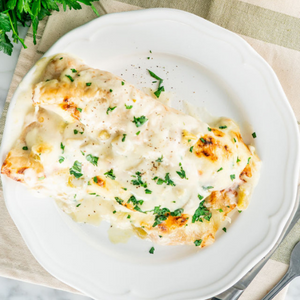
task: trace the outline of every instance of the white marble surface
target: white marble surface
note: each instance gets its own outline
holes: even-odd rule
[[[90,298],[69,293],[36,285],[0,277],[0,300],[71,300],[91,300]],[[14,47],[13,55],[10,57],[0,52],[0,114],[2,114],[2,110],[13,74],[17,61],[21,47],[21,45],[19,44]],[[290,285],[286,298],[286,300],[300,300],[300,278],[296,278]],[[25,37],[26,29],[21,29],[21,35]]]

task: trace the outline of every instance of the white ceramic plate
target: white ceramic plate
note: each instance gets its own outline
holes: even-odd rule
[[[65,52],[79,56],[90,66],[110,71],[139,87],[150,86],[153,79],[148,75],[146,69],[150,69],[164,79],[165,90],[174,92],[174,105],[179,108],[182,101],[186,100],[199,107],[206,107],[213,115],[230,117],[239,122],[245,141],[254,143],[263,162],[260,181],[255,190],[248,210],[239,215],[227,229],[227,233],[220,234],[215,244],[200,251],[195,247],[182,246],[174,247],[156,247],[155,255],[148,254],[152,243],[132,237],[127,244],[111,244],[107,235],[108,223],[97,227],[74,223],[66,216],[59,212],[51,199],[35,199],[22,185],[2,177],[6,204],[11,215],[32,253],[44,268],[60,280],[96,299],[205,299],[227,289],[240,278],[268,252],[277,240],[292,211],[295,201],[297,177],[299,166],[299,143],[297,125],[292,111],[275,74],[267,64],[249,45],[236,35],[192,14],[172,9],[150,9],[146,10],[106,15],[71,32],[61,38],[44,56]],[[22,125],[12,121],[16,100],[33,76],[34,68],[26,76],[15,94],[9,109],[0,155],[3,160],[12,142],[11,131]],[[253,141],[251,134],[254,130],[258,137]]]

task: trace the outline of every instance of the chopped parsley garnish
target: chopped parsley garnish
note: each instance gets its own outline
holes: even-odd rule
[[[103,174],[108,178],[109,178],[113,180],[115,180],[116,177],[113,172],[113,169],[110,170]]]
[[[223,170],[222,166],[221,168],[216,171],[219,172]]]
[[[253,132],[252,135],[253,138],[256,138],[257,136],[255,132]]]
[[[78,134],[78,130],[74,129],[74,134]]]
[[[136,135],[139,135],[140,133],[140,131],[136,132]]]
[[[60,156],[59,159],[59,163],[60,163],[64,162],[65,158],[62,156]]]
[[[87,161],[88,161],[95,166],[97,166],[98,161],[99,157],[93,156],[92,154],[88,154],[86,157]]]
[[[26,151],[27,149],[28,151],[28,147],[26,146],[25,145],[22,149]]]
[[[200,138],[200,139],[205,145],[206,141],[204,138]]]
[[[151,57],[147,57],[148,61],[150,58]]]
[[[197,247],[201,245],[202,241],[202,239],[199,239],[194,241],[195,246],[197,246]]]
[[[115,197],[115,200],[121,205],[123,205],[121,204],[125,201],[119,198],[120,197]]]
[[[71,69],[72,73],[77,73],[77,70],[75,69]]]
[[[233,175],[230,175],[230,179],[233,181],[235,178],[235,174],[231,174]]]
[[[167,185],[176,186],[174,182],[170,179],[169,174],[170,173],[166,173],[165,178],[165,182]]]
[[[124,85],[126,83],[123,81],[122,80],[121,85]]]
[[[90,82],[86,83],[86,86],[91,86],[91,84],[93,83]]]
[[[161,163],[163,162],[163,155],[160,156],[162,157],[159,157],[156,161],[156,162]]]
[[[127,219],[130,219],[131,217],[131,215],[127,215]]]
[[[142,187],[147,188],[147,183],[142,181],[141,172],[136,172],[135,174],[137,175],[132,175],[138,179],[134,179],[130,182],[134,185],[137,185]]]
[[[112,112],[117,106],[113,107],[108,107],[106,113],[108,116],[109,112]]]
[[[233,139],[236,144],[236,139],[234,137]]]
[[[74,177],[79,178],[84,175],[80,172],[83,172],[81,171],[82,165],[79,161],[76,160],[73,165],[69,170],[70,174],[76,176]]]
[[[77,108],[79,107],[75,108],[80,112],[82,112],[82,108]]]
[[[251,163],[250,162],[251,157],[249,157],[248,160],[247,164]]]
[[[149,251],[150,254],[154,254],[155,248],[153,247],[151,247]]]
[[[114,210],[113,213],[114,215],[116,212],[116,210]]]
[[[204,197],[199,194],[198,195],[199,200],[202,200]]]
[[[134,106],[131,105],[128,105],[124,104],[126,108],[126,109],[130,109]]]
[[[217,210],[221,213],[223,212],[223,209],[222,210],[221,208]]]
[[[85,154],[82,150],[81,152],[84,157],[85,155]]]
[[[110,88],[110,92],[113,92],[112,88],[111,90]]]
[[[215,187],[211,186],[203,186],[201,187],[205,190],[213,189]]]
[[[82,204],[80,203],[75,206],[78,207]]]
[[[89,195],[96,195],[96,193],[89,193]]]
[[[64,153],[64,151],[65,147],[61,141],[60,148],[62,149],[62,153]]]
[[[161,93],[161,92],[165,91],[164,86],[159,86],[157,90],[157,91],[154,92],[155,95],[158,99],[159,97]]]
[[[193,151],[194,146],[190,147],[189,151],[192,153]]]
[[[135,196],[133,195],[128,199],[127,203],[131,203],[130,202],[135,206],[140,205],[142,205],[144,201],[142,200],[137,200]]]
[[[153,214],[155,214],[155,221],[152,227],[155,227],[160,224],[166,220],[167,220],[169,213],[170,215],[170,210],[167,208],[162,208],[161,210],[160,206],[156,206],[155,205]]]
[[[219,126],[219,129],[226,129],[228,127],[226,126]]]
[[[122,142],[124,142],[126,138],[127,134],[123,134]]]
[[[61,56],[59,60],[62,60],[64,58],[62,57]]]
[[[96,175],[94,178],[93,176],[93,181],[96,183],[98,183],[98,179]]]
[[[226,227],[224,227],[221,229],[225,232],[227,232],[227,231]]]
[[[237,161],[235,162],[239,163],[241,160],[240,161],[239,157],[237,157]]]
[[[146,122],[149,120],[144,116],[143,116],[136,118],[135,116],[134,119],[132,122],[135,123],[136,127],[140,127],[141,126]]]
[[[166,185],[176,186],[174,182],[170,179],[169,174],[170,173],[166,173],[165,178],[166,179],[158,178],[157,176],[152,179],[152,180],[156,181],[157,186],[158,185],[162,185],[164,183],[168,184]]]
[[[70,78],[68,79],[72,82],[75,80],[71,77],[73,76],[68,75],[64,75],[68,78]]]
[[[172,216],[176,216],[174,217],[181,216],[182,212],[183,214],[184,209],[183,208],[179,208],[169,214]]]
[[[151,77],[152,77],[158,80],[159,82],[158,88],[157,91],[154,92],[155,95],[158,99],[159,97],[161,93],[161,92],[165,91],[164,86],[162,86],[163,79],[162,79],[159,77],[154,73],[148,69],[148,71]]]
[[[127,191],[127,188],[123,188],[125,187],[121,188],[126,191]]]
[[[195,223],[196,221],[203,222],[203,218],[207,220],[208,221],[210,221],[212,214],[207,207],[204,206],[204,201],[201,201],[193,216],[192,217],[192,223]]]
[[[242,213],[242,210],[238,210],[239,213]]]
[[[208,129],[207,127],[208,131],[212,131],[212,130],[209,126]]]
[[[152,191],[148,189],[145,189],[145,193],[148,194],[152,194]]]
[[[181,177],[179,178],[185,179],[183,178],[188,179],[186,176],[185,170],[184,172],[181,162],[180,164],[179,162],[179,165],[181,169],[180,171],[176,171],[176,173]]]

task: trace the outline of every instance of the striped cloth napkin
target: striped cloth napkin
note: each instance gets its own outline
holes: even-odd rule
[[[123,0],[119,1],[105,0],[100,0],[96,7],[100,14],[104,14],[116,12],[134,10],[153,7],[165,7],[181,9],[195,14],[238,34],[250,44],[271,66],[276,73],[288,98],[300,125],[300,103],[299,99],[300,91],[300,0],[294,0],[203,0],[192,1],[176,0]],[[1,188],[0,193],[0,276],[8,277],[63,290],[78,293],[77,291],[57,280],[41,267],[29,251],[9,215],[6,209]],[[28,49],[22,50],[18,61],[0,122],[0,139],[2,135],[9,102],[17,86],[25,74],[32,66],[49,48],[59,38],[69,31],[95,18],[94,14],[90,8],[86,7],[79,11],[55,12],[48,18],[40,22],[37,37],[37,45],[32,45],[32,29],[28,31],[25,41]],[[276,284],[287,270],[291,251],[293,247],[299,239],[300,233],[300,223],[298,222],[279,248],[240,298],[242,300],[259,300]],[[284,290],[274,299],[281,300],[285,298],[286,290]]]

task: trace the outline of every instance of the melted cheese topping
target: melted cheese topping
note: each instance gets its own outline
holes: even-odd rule
[[[55,199],[60,207],[77,222],[86,222],[97,225],[102,220],[107,220],[119,228],[133,230],[139,237],[148,238],[162,244],[194,244],[202,247],[213,242],[215,233],[229,212],[236,207],[243,210],[247,207],[251,192],[257,180],[260,161],[254,153],[254,148],[244,144],[237,125],[231,119],[221,118],[212,126],[167,106],[138,90],[123,80],[107,72],[89,68],[78,60],[66,55],[59,55],[49,61],[38,83],[34,85],[32,92],[35,111],[29,118],[31,122],[25,126],[22,134],[2,165],[2,173],[25,184],[29,187]]]

